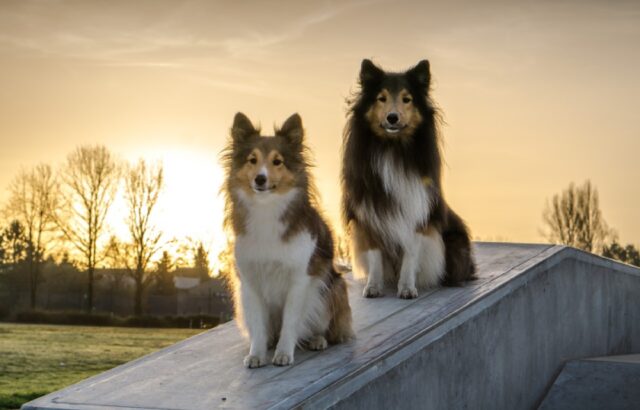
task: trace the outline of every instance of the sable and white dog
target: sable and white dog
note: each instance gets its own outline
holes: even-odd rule
[[[315,196],[308,170],[301,118],[298,114],[293,114],[273,136],[262,136],[245,115],[237,113],[231,131],[231,139],[224,155],[227,173],[226,192],[226,226],[232,230],[235,237],[234,255],[236,264],[235,287],[236,315],[240,324],[250,340],[250,350],[244,361],[245,366],[252,368],[267,365],[267,348],[277,343],[272,363],[281,366],[293,364],[295,345],[303,344],[313,350],[324,350],[328,343],[342,342],[352,337],[351,314],[345,281],[333,268],[333,241],[331,232],[316,208]]]

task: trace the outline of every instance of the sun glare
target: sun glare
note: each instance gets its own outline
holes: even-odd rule
[[[209,252],[210,267],[213,274],[217,274],[217,256],[227,243],[222,228],[224,201],[220,189],[225,176],[213,152],[198,152],[181,148],[168,148],[143,155],[130,154],[126,159],[135,162],[140,156],[149,161],[162,161],[164,168],[164,188],[155,212],[155,226],[164,233],[164,241],[172,240],[183,241],[189,238],[196,241],[201,241]],[[125,221],[127,212],[126,203],[121,191],[115,200],[109,218],[113,233],[124,241],[129,237]]]

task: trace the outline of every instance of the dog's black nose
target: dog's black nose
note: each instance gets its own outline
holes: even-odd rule
[[[398,115],[395,113],[390,113],[387,115],[387,119],[388,123],[393,124],[397,123],[399,119]]]
[[[255,178],[255,184],[258,186],[262,186],[266,183],[267,179],[267,177],[266,176],[262,174],[258,174]]]

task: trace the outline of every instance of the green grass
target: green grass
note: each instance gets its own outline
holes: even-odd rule
[[[17,409],[23,403],[154,351],[196,334],[202,330],[180,329],[162,329],[43,325],[33,325],[0,323],[0,409]]]

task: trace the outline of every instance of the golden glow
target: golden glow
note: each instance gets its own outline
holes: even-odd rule
[[[402,7],[376,2],[284,2],[276,9],[270,2],[213,2],[201,0],[173,4],[142,0],[114,7],[108,2],[86,0],[79,8],[74,2],[0,1],[0,187],[6,187],[19,168],[43,161],[57,166],[77,144],[102,144],[125,158],[165,159],[167,185],[159,223],[172,236],[190,235],[219,246],[224,241],[220,232],[222,213],[217,190],[222,174],[217,160],[235,113],[240,110],[262,125],[265,135],[296,111],[300,112],[317,167],[313,171],[327,212],[338,229],[340,148],[345,116],[345,99],[355,87],[361,59],[370,58],[387,70],[403,70],[427,57],[431,64],[434,98],[444,115],[444,194],[453,208],[467,220],[475,238],[533,242],[544,241],[539,232],[545,200],[570,183],[590,179],[599,190],[604,217],[625,242],[640,242],[640,190],[634,188],[639,179],[640,124],[637,120],[637,96],[640,92],[638,38],[640,34],[640,2],[548,2],[404,2]],[[4,188],[0,193],[0,203],[7,197]]]
[[[165,184],[155,212],[154,225],[163,232],[165,241],[176,240],[183,241],[187,238],[197,241],[201,241],[209,252],[210,267],[213,274],[217,274],[217,255],[225,247],[226,239],[221,229],[224,203],[220,188],[224,180],[223,172],[217,162],[217,157],[211,153],[204,153],[177,147],[168,147],[161,149],[149,149],[144,157],[151,161],[158,160],[164,163]],[[127,240],[128,234],[125,221],[127,209],[126,203],[120,191],[111,209],[108,221],[113,233],[123,240]],[[126,159],[133,161],[137,159],[137,155],[129,154]],[[168,248],[175,248],[174,243]]]

